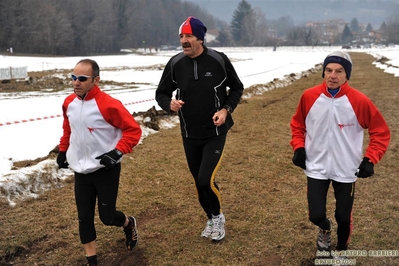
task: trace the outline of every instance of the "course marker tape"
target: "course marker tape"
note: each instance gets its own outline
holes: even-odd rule
[[[39,117],[37,118],[23,119],[19,121],[15,121],[0,123],[0,127],[3,126],[18,124],[23,123],[38,121],[43,120],[55,118],[62,117],[62,115],[53,115],[49,116]],[[147,102],[153,101],[156,99],[145,99],[147,100],[143,100],[127,103],[123,105],[130,105],[142,103]]]

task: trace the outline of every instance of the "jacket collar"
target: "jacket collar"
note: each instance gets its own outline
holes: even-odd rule
[[[343,85],[340,86],[339,91],[334,97],[334,98],[338,98],[346,94],[351,87],[350,88],[349,84],[347,80]],[[327,96],[331,98],[332,97],[330,93],[328,91],[328,87],[325,81],[323,81],[323,86],[322,84],[323,89],[323,93]]]
[[[91,100],[96,97],[96,95],[100,92],[100,88],[96,85],[94,85],[94,86],[91,90],[87,92],[85,96],[82,99],[81,97],[77,95],[78,98],[84,101],[86,101]]]
[[[188,56],[185,57],[192,59],[193,60],[198,60],[205,57],[208,51],[208,49],[204,44],[203,46],[203,50],[201,54],[196,57],[192,58]]]

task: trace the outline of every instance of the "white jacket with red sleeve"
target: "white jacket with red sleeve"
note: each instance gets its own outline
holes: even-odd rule
[[[304,92],[290,124],[292,135],[292,139],[290,143],[294,150],[301,147],[305,147],[306,155],[306,167],[305,174],[311,178],[320,179],[329,179],[345,183],[356,181],[355,173],[363,157],[368,157],[374,165],[379,162],[387,150],[390,140],[390,132],[387,124],[381,113],[368,97],[359,91],[349,86],[348,82],[342,85],[338,93],[333,98],[328,92],[326,83],[324,83],[309,89]],[[369,141],[363,156],[363,143],[364,129],[368,129]]]
[[[96,157],[112,150],[116,148],[124,154],[132,152],[133,147],[139,143],[141,137],[142,131],[140,126],[119,100],[113,98],[95,86],[94,88],[87,93],[83,100],[75,94],[69,95],[65,100],[62,107],[64,120],[63,125],[63,135],[60,140],[59,151],[67,151],[67,161],[72,169],[76,172],[84,174],[90,173],[104,167]]]

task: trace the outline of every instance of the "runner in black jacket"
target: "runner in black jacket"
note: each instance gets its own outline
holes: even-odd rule
[[[224,238],[225,234],[224,226],[225,218],[221,210],[221,199],[219,190],[214,178],[222,157],[227,132],[234,124],[231,114],[239,102],[243,92],[243,85],[237,75],[233,66],[225,54],[206,47],[203,43],[206,28],[201,21],[193,17],[189,17],[179,28],[180,42],[184,50],[170,59],[165,68],[156,92],[156,100],[161,108],[170,112],[178,112],[184,148],[189,168],[194,178],[198,193],[199,201],[208,218],[207,225],[201,236],[212,238],[212,240],[220,240]]]

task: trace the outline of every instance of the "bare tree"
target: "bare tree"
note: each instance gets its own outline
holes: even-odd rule
[[[67,54],[68,49],[73,45],[73,33],[68,15],[62,10],[57,10],[54,4],[55,0],[51,0],[49,1],[44,1],[33,4],[27,3],[27,5],[30,11],[31,15],[27,17],[27,25],[28,31],[26,37],[29,38],[29,46],[24,48],[34,53],[47,54]]]
[[[240,44],[246,46],[251,46],[255,45],[256,41],[256,35],[257,21],[255,15],[255,13],[252,9],[244,18],[242,24],[243,22],[242,28]]]
[[[271,25],[271,28],[275,29],[277,37],[282,37],[286,36],[289,32],[290,30],[294,28],[294,24],[293,19],[289,16],[284,16],[268,24]]]
[[[267,45],[268,41],[269,38],[268,33],[269,32],[266,18],[264,14],[259,8],[255,8],[253,11],[252,16],[254,27],[251,33],[253,40],[252,45],[260,46],[264,46]]]
[[[302,32],[302,36],[301,36],[303,41],[306,46],[311,46],[316,44],[317,43],[317,39],[311,27],[303,27]]]
[[[0,2],[1,10],[0,8],[1,25],[1,42],[4,46],[2,47],[7,48],[13,47],[15,52],[19,52],[23,51],[23,47],[29,43],[29,39],[26,37],[29,32],[28,24],[27,18],[29,13],[29,9],[19,1],[8,0],[4,0]]]
[[[297,26],[299,27],[295,27],[290,31],[289,32],[287,36],[288,44],[289,45],[303,45],[303,37],[302,39],[303,33],[303,27],[301,27]]]
[[[12,0],[2,0],[0,3],[0,47],[4,47],[5,49],[9,49],[12,44],[12,36],[14,20],[13,15],[13,10],[15,2]]]
[[[387,43],[394,43],[399,44],[399,17],[397,16],[393,16],[388,22],[385,29],[384,34]]]

